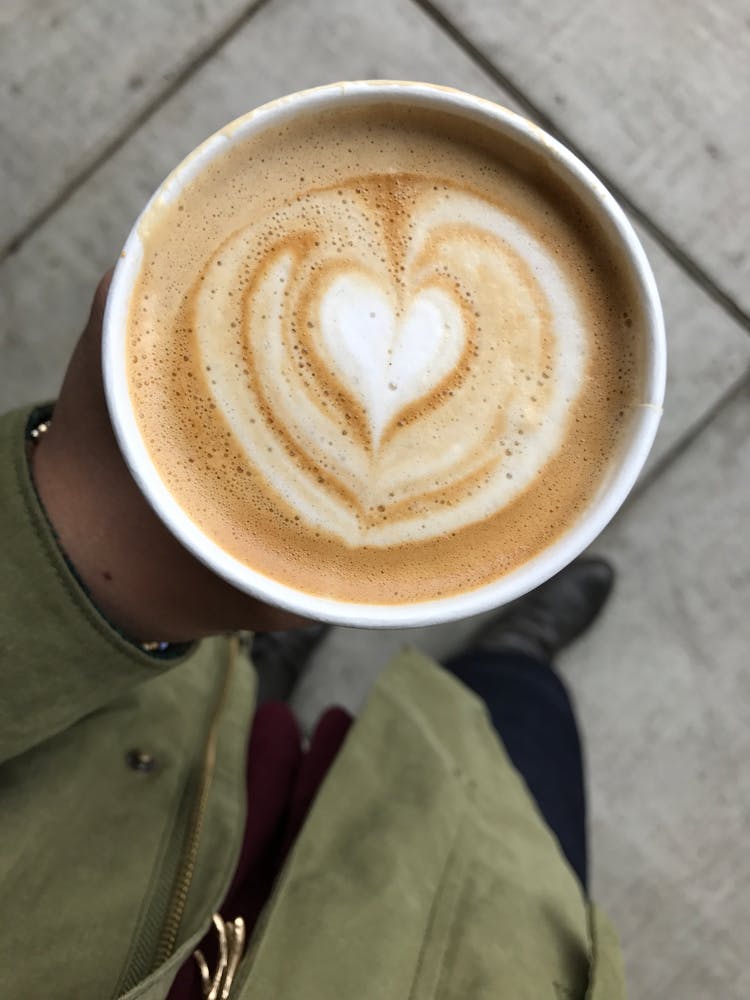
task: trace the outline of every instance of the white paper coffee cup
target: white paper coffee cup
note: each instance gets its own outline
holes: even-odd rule
[[[202,143],[162,183],[131,230],[113,276],[104,317],[103,366],[106,395],[115,433],[132,475],[159,517],[187,549],[230,584],[264,601],[314,619],[351,626],[368,627],[420,626],[458,619],[506,604],[539,586],[579,555],[609,523],[633,487],[650,451],[662,413],[666,371],[666,350],[662,312],[655,280],[641,244],[621,208],[597,177],[565,147],[532,123],[495,103],[457,91],[429,84],[388,81],[361,81],[339,83],[282,97],[234,121]],[[171,200],[214,159],[245,138],[300,116],[313,116],[326,108],[365,107],[385,100],[423,108],[452,111],[492,129],[536,153],[577,196],[620,252],[632,276],[642,320],[633,327],[645,331],[643,393],[630,426],[629,436],[612,462],[589,506],[569,530],[525,564],[488,585],[447,598],[395,605],[375,605],[330,599],[298,590],[260,573],[230,555],[200,529],[169,492],[152,461],[140,431],[128,387],[126,359],[127,317],[131,296],[144,253],[138,230],[146,215]]]

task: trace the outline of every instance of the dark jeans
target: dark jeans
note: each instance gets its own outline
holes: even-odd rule
[[[588,889],[585,797],[581,745],[570,697],[562,681],[549,663],[521,653],[498,653],[476,651],[462,654],[447,663],[445,667],[486,702],[494,726],[504,745],[513,764],[523,777],[549,827],[554,832],[567,859],[579,878],[584,890]]]

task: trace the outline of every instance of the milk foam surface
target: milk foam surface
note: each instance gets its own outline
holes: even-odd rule
[[[131,389],[142,429],[158,470],[180,503],[207,533],[248,565],[300,589],[353,600],[408,601],[427,599],[481,585],[520,564],[551,541],[582,511],[611,459],[637,390],[638,362],[626,281],[583,219],[522,164],[511,164],[489,140],[444,116],[385,108],[358,115],[339,113],[244,143],[143,227],[144,265],[131,305]]]

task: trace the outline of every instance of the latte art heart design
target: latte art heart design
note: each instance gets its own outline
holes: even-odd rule
[[[441,288],[426,288],[411,301],[404,315],[399,318],[387,297],[367,276],[351,273],[341,275],[334,280],[323,297],[320,310],[320,325],[323,344],[334,372],[361,405],[368,418],[374,447],[379,445],[384,430],[404,407],[427,395],[455,368],[463,352],[465,336],[460,308]]]
[[[308,193],[234,234],[206,266],[192,299],[191,321],[214,405],[246,460],[291,517],[322,534],[332,534],[349,546],[387,546],[449,534],[497,513],[521,494],[560,446],[571,401],[579,392],[587,359],[578,306],[550,252],[524,225],[489,201],[436,178],[382,175]]]

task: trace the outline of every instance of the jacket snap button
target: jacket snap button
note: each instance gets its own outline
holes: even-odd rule
[[[156,761],[152,754],[138,749],[132,749],[126,753],[126,761],[128,766],[133,770],[140,773],[147,773],[152,771],[156,765]]]

